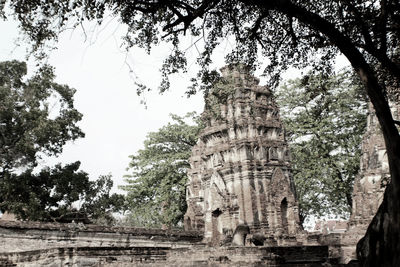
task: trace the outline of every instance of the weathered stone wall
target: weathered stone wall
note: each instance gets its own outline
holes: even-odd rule
[[[237,66],[232,69],[225,67],[221,69],[225,81],[223,85],[216,84],[214,90],[218,90],[218,86],[222,86],[230,88],[226,102],[220,103],[216,111],[206,106],[203,116],[207,125],[201,133],[197,144],[194,148],[190,161],[189,182],[187,186],[187,196],[188,208],[185,218],[185,228],[204,230],[205,241],[218,245],[231,241],[238,226],[243,225],[248,226],[250,235],[268,236],[283,235],[296,235],[299,229],[298,204],[296,200],[293,180],[291,175],[289,150],[285,139],[284,130],[279,117],[279,110],[273,99],[271,91],[265,86],[258,86],[258,79],[250,75],[246,68]]]
[[[357,242],[364,237],[366,231],[382,202],[384,195],[385,187],[390,178],[388,159],[386,153],[385,143],[376,114],[371,103],[369,105],[367,121],[367,129],[362,142],[362,155],[360,165],[360,172],[356,177],[354,183],[352,213],[349,222],[348,230],[343,235],[342,247],[345,248],[342,253],[344,259],[357,258],[356,251]],[[400,119],[400,107],[399,100],[389,102],[391,108],[392,114],[395,119]]]
[[[52,267],[75,266],[73,267],[106,266],[165,266],[168,252],[171,248],[165,247],[62,247],[60,248],[42,249],[19,252],[4,253],[0,253],[0,266],[9,266],[32,267],[43,266]]]
[[[337,259],[329,259],[328,246],[314,246],[302,247],[299,246],[295,247],[236,247],[220,248],[204,247],[195,249],[191,248],[178,248],[174,249],[170,248],[148,247],[88,247],[47,249],[23,252],[7,253],[9,254],[0,253],[0,266],[18,266],[23,267],[48,266],[105,266],[109,267],[120,266],[199,266],[290,266],[294,267],[329,266],[341,266],[337,263]]]
[[[131,246],[142,247],[154,246],[161,247],[186,247],[202,240],[202,233],[194,231],[185,231],[137,228],[113,227],[106,227],[93,225],[28,222],[13,222],[0,220],[0,253],[5,252],[14,252],[65,247],[127,247]]]
[[[362,146],[362,153],[360,165],[360,172],[357,176],[354,183],[352,212],[350,220],[350,230],[354,227],[360,228],[361,226],[366,231],[366,226],[370,223],[378,208],[383,198],[383,194],[386,183],[390,177],[387,155],[384,141],[376,115],[371,103],[370,102],[367,119],[367,130],[363,137]],[[395,115],[397,116],[397,110],[393,110]]]
[[[273,244],[267,247],[212,247],[201,244],[202,234],[194,231],[188,232],[154,229],[107,227],[88,225],[24,222],[5,222],[0,220],[0,266],[21,266],[26,267],[43,266],[179,266],[316,266],[329,262],[335,264],[340,260],[331,253],[327,246],[292,246],[280,247]],[[321,235],[309,242],[321,241]]]
[[[285,247],[279,247],[275,246],[273,247],[221,247],[217,248],[209,247],[205,247],[199,250],[187,249],[178,249],[170,251],[169,262],[173,266],[294,266],[322,266],[325,264],[332,263],[332,266],[337,266],[334,259],[329,259],[328,246],[313,246],[303,247],[299,246]]]
[[[170,249],[179,248],[196,247],[202,239],[202,232],[173,230],[118,227],[107,227],[94,225],[49,223],[10,221],[0,220],[0,266],[122,266],[141,266],[145,263],[153,264],[165,262],[167,253]]]
[[[303,241],[309,245],[292,245],[296,240],[288,240],[284,246],[278,246],[274,239],[263,247],[247,246],[210,247],[200,242],[202,235],[198,232],[188,232],[154,229],[104,227],[91,225],[84,227],[73,224],[56,224],[24,222],[6,222],[0,221],[0,266],[22,266],[26,267],[41,266],[179,266],[320,266],[327,261],[336,267],[341,260],[341,236],[337,234],[307,236]]]

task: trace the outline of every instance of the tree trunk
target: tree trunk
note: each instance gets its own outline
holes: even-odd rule
[[[389,123],[387,118],[378,118],[381,125],[385,141],[391,177],[390,183],[386,188],[383,201],[367,230],[364,238],[360,240],[357,246],[357,255],[360,261],[360,266],[390,266],[395,267],[400,266],[400,185],[400,137],[398,133],[389,132],[384,130],[393,126],[395,128],[394,120],[391,125],[386,125]]]
[[[367,230],[366,235],[357,243],[357,257],[360,262],[360,266],[372,267],[381,266],[399,266],[400,260],[400,255],[399,251],[400,247],[399,238],[399,231],[398,210],[393,210],[395,200],[390,197],[393,193],[392,186],[389,184],[386,189],[383,201]]]

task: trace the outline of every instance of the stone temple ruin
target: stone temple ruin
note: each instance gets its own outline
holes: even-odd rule
[[[225,67],[221,69],[224,80],[215,85],[214,92],[210,92],[203,115],[206,126],[201,133],[197,144],[193,149],[190,160],[191,168],[188,173],[187,196],[188,208],[184,219],[185,231],[177,230],[148,229],[120,227],[104,227],[92,225],[7,221],[0,218],[0,266],[305,266],[357,266],[355,248],[358,241],[364,234],[382,199],[384,189],[382,185],[387,179],[389,174],[383,139],[371,105],[369,110],[368,123],[362,146],[361,170],[355,181],[353,197],[353,210],[347,231],[343,233],[306,233],[299,224],[298,205],[290,165],[290,155],[278,108],[268,87],[258,85],[259,80],[250,74],[247,69],[240,65],[233,68]],[[224,102],[213,102],[213,96],[217,93],[226,97]],[[392,104],[394,116],[400,115],[400,105]]]
[[[228,66],[221,69],[224,78],[230,90],[226,103],[218,104],[218,108],[213,115],[211,108],[205,110],[203,116],[207,126],[201,133],[197,144],[194,148],[190,162],[192,167],[189,173],[189,183],[187,187],[187,198],[188,208],[185,217],[185,225],[186,229],[204,230],[204,240],[215,245],[231,241],[238,229],[248,229],[250,236],[267,237],[273,236],[277,233],[295,236],[299,230],[298,206],[296,201],[295,190],[290,167],[290,154],[285,138],[283,127],[279,117],[279,110],[272,97],[271,91],[265,86],[258,86],[259,80],[251,75],[242,67],[231,70]],[[243,240],[233,238],[235,245],[244,245]],[[220,83],[215,86],[226,86],[226,84]]]
[[[351,223],[359,227],[361,225],[367,226],[378,209],[379,206],[383,199],[383,195],[385,186],[390,178],[390,175],[384,140],[382,135],[378,121],[371,103],[370,102],[367,120],[367,131],[364,135],[362,145],[362,155],[360,165],[360,171],[355,180],[353,194],[352,214],[350,220]],[[390,102],[392,113],[395,118],[399,118],[400,112],[400,105],[396,105],[395,102]]]
[[[367,122],[367,130],[363,137],[362,146],[362,154],[360,162],[360,173],[355,177],[352,200],[352,213],[349,221],[347,233],[353,240],[359,240],[364,236],[365,232],[383,200],[385,187],[390,179],[390,174],[384,139],[380,129],[379,123],[371,103],[369,103]],[[389,105],[394,119],[400,120],[400,92],[390,94]]]

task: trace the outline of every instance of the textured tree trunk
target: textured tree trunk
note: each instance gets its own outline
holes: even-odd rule
[[[389,125],[390,121],[383,117],[380,122],[385,140],[391,177],[390,183],[386,188],[383,201],[367,230],[364,238],[360,240],[357,246],[357,255],[362,266],[390,266],[395,267],[400,266],[400,137],[398,131],[384,131],[395,124]]]
[[[391,185],[388,185],[386,189],[383,201],[367,230],[366,235],[357,243],[357,256],[360,262],[360,266],[376,267],[377,266],[394,266],[392,267],[400,266],[400,244],[399,240],[400,232],[400,225],[398,207],[399,207],[398,198],[390,197],[393,193],[393,189]]]

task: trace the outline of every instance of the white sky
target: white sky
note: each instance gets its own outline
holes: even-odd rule
[[[169,113],[183,115],[191,111],[201,112],[204,104],[201,93],[187,99],[184,93],[189,84],[189,79],[196,73],[195,58],[197,51],[190,51],[189,56],[193,57],[188,61],[191,66],[187,74],[176,75],[171,78],[171,90],[161,95],[156,92],[145,93],[147,108],[139,102],[144,98],[137,96],[134,81],[136,75],[140,81],[156,89],[160,80],[159,70],[163,59],[168,53],[168,47],[162,46],[155,48],[150,57],[141,49],[131,49],[128,54],[121,46],[120,36],[124,29],[114,20],[105,27],[101,28],[91,25],[86,26],[87,40],[80,29],[62,35],[57,45],[58,49],[51,54],[49,63],[56,68],[56,82],[69,85],[77,90],[75,97],[75,107],[83,114],[83,118],[79,125],[86,134],[85,138],[65,144],[63,153],[57,157],[47,158],[41,161],[41,166],[50,166],[60,162],[66,164],[77,160],[81,161],[81,169],[89,173],[92,180],[103,174],[113,174],[114,187],[123,184],[123,176],[127,173],[126,168],[129,162],[129,156],[141,148],[148,132],[155,131],[170,121]],[[16,21],[0,21],[0,31],[2,35],[0,43],[0,61],[16,59],[25,61],[26,49],[23,44],[15,45],[15,41],[19,36]],[[28,63],[28,71],[35,69],[35,63],[31,59]],[[126,63],[134,70],[132,74]],[[219,68],[224,65],[222,59]],[[185,40],[190,44],[191,40]]]
[[[139,77],[140,81],[154,88],[158,85],[160,76],[158,71],[164,58],[168,53],[168,47],[162,46],[155,48],[149,57],[141,49],[131,49],[127,55],[121,45],[120,34],[124,32],[122,27],[115,21],[111,21],[106,27],[98,28],[89,25],[86,27],[87,40],[80,29],[62,35],[58,44],[58,49],[51,54],[49,63],[56,68],[57,82],[77,89],[75,96],[75,106],[84,116],[79,125],[85,133],[86,137],[67,144],[62,154],[56,158],[49,158],[42,161],[41,166],[50,166],[60,162],[64,164],[80,160],[82,169],[90,174],[91,179],[95,179],[102,174],[113,174],[114,187],[123,184],[123,175],[127,174],[126,169],[129,162],[128,156],[133,154],[139,149],[143,147],[143,142],[148,132],[155,131],[170,121],[169,113],[181,115],[191,111],[201,112],[203,108],[202,94],[198,94],[188,99],[184,93],[189,84],[189,79],[194,76],[197,67],[194,63],[197,52],[194,48],[188,51],[189,73],[175,76],[171,78],[171,91],[159,96],[156,91],[146,94],[147,104],[147,109],[140,103],[141,97],[137,96],[133,80],[135,76]],[[12,21],[0,21],[0,31],[2,35],[0,43],[0,61],[13,59],[24,60],[27,52],[23,46],[15,47],[15,40],[18,36],[17,24]],[[229,49],[229,41],[216,52],[215,65],[219,68],[224,65],[223,56]],[[35,64],[31,61],[28,65],[28,69],[34,69]],[[129,69],[125,62],[130,65],[135,73],[130,73]],[[292,72],[285,77],[294,77],[297,73]],[[189,45],[193,41],[188,39],[183,41]]]

